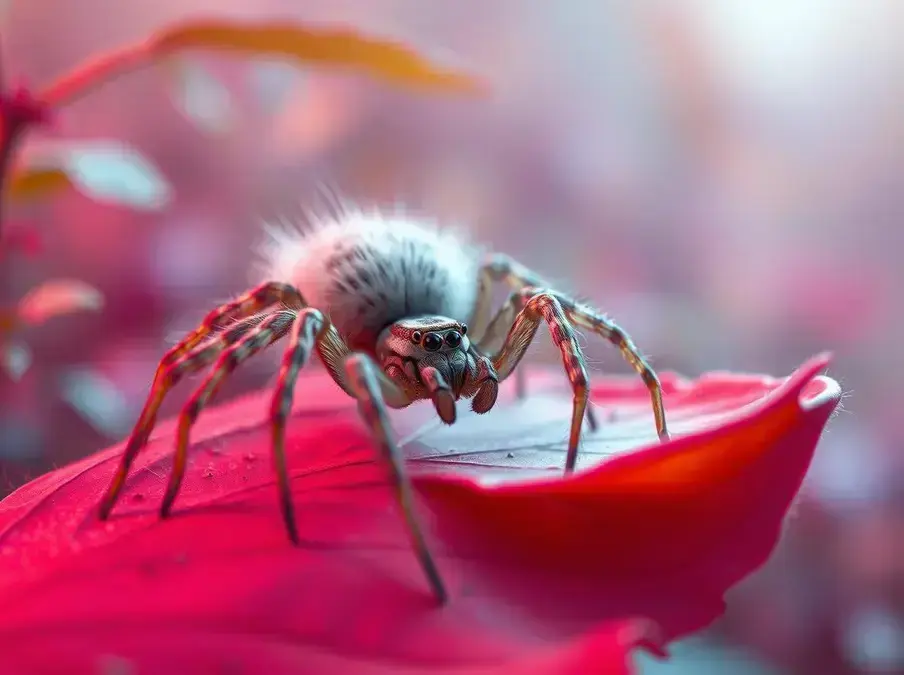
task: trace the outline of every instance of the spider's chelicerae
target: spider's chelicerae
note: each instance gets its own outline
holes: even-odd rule
[[[345,209],[305,231],[286,231],[274,239],[268,261],[268,281],[210,312],[199,326],[165,354],[158,367],[151,392],[127,444],[120,465],[100,506],[101,519],[107,519],[122,489],[131,464],[148,439],[164,396],[180,379],[216,361],[212,369],[185,406],[179,419],[173,468],[160,512],[169,515],[184,475],[191,426],[231,372],[246,359],[286,336],[288,340],[271,405],[272,447],[283,516],[291,540],[298,540],[284,449],[286,426],[298,374],[315,349],[338,386],[354,399],[381,452],[390,465],[394,487],[418,558],[437,597],[445,602],[446,590],[422,530],[402,455],[388,423],[387,408],[403,408],[418,400],[431,400],[443,423],[455,423],[457,401],[470,398],[472,411],[486,414],[496,403],[499,383],[513,374],[540,326],[545,323],[560,354],[574,395],[565,472],[574,470],[584,415],[593,430],[597,424],[588,405],[588,374],[574,328],[596,333],[615,345],[649,388],[659,438],[668,438],[659,380],[626,333],[602,313],[546,286],[537,275],[504,255],[484,255],[461,235],[412,218]],[[491,293],[495,282],[508,285],[512,294],[495,315],[491,316]]]

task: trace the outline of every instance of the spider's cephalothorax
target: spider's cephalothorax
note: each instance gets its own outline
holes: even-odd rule
[[[121,463],[100,506],[101,519],[107,518],[122,490],[131,464],[149,437],[165,394],[183,377],[213,363],[214,367],[186,404],[179,418],[173,468],[161,508],[161,515],[169,515],[185,472],[191,426],[226,378],[241,362],[282,338],[289,338],[272,400],[273,455],[283,516],[291,540],[298,541],[284,446],[286,427],[298,374],[315,350],[338,386],[355,400],[377,446],[392,470],[392,478],[416,553],[437,597],[445,602],[446,590],[416,510],[413,491],[401,451],[390,429],[387,408],[403,408],[418,400],[430,399],[443,422],[455,422],[457,400],[470,398],[472,411],[486,414],[496,403],[498,384],[515,373],[518,394],[523,397],[525,386],[517,367],[540,326],[546,326],[560,356],[574,395],[565,472],[575,469],[584,419],[593,430],[597,424],[588,406],[589,384],[584,358],[576,338],[576,328],[599,335],[617,347],[649,389],[657,431],[662,439],[668,438],[661,388],[657,377],[626,332],[599,311],[549,287],[536,274],[504,255],[485,255],[458,235],[423,221],[347,209],[306,232],[277,231],[267,257],[264,281],[252,290],[210,312],[199,326],[169,351],[160,362],[149,397],[126,446]],[[496,313],[490,312],[493,284],[504,283],[512,293]]]
[[[440,418],[448,424],[454,423],[456,417],[455,400],[474,397],[472,408],[475,412],[485,413],[495,404],[498,388],[497,377],[490,359],[471,346],[466,324],[441,316],[421,316],[398,321],[383,330],[378,337],[376,354],[385,374],[408,395],[411,400],[432,399]]]

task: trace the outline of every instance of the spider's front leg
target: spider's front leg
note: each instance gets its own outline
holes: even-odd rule
[[[507,305],[515,306],[522,305],[522,309],[518,312],[501,349],[493,358],[493,365],[501,382],[515,370],[533,339],[541,323],[546,322],[555,346],[559,349],[573,392],[573,408],[565,470],[570,473],[575,468],[580,439],[581,428],[587,407],[589,394],[588,377],[584,358],[575,336],[575,331],[566,317],[563,307],[553,293],[536,289],[529,289],[512,296]]]
[[[347,380],[358,402],[359,411],[370,430],[384,457],[389,463],[393,485],[417,557],[438,600],[444,604],[449,598],[434,558],[427,543],[423,526],[417,514],[413,486],[405,468],[404,457],[391,431],[387,411],[387,398],[393,407],[402,407],[407,398],[400,388],[383,375],[369,356],[355,352],[344,362]]]
[[[298,291],[292,286],[277,282],[269,282],[260,285],[237,298],[211,311],[196,329],[186,336],[166,353],[158,365],[149,396],[128,440],[118,468],[99,507],[99,518],[104,521],[108,518],[120,494],[131,466],[141,449],[146,443],[155,424],[157,414],[167,393],[186,375],[193,373],[210,364],[222,350],[235,343],[251,329],[251,324],[239,323],[226,329],[213,339],[209,339],[223,320],[240,320],[245,319],[277,303],[301,306],[305,304]]]
[[[318,310],[308,309],[300,314],[293,327],[289,344],[285,352],[271,406],[271,420],[273,440],[273,457],[278,479],[281,507],[286,528],[293,542],[299,542],[285,458],[285,437],[286,423],[292,407],[294,387],[299,371],[306,364],[315,344],[329,372],[339,386],[357,400],[360,413],[370,429],[373,437],[390,465],[393,485],[418,559],[437,598],[442,602],[446,602],[447,594],[436,564],[427,544],[423,528],[415,510],[414,490],[405,470],[403,454],[391,434],[386,407],[404,408],[413,400],[380,370],[368,356],[359,353],[351,354],[330,322]]]

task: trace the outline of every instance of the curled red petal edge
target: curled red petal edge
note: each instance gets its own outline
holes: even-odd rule
[[[681,584],[693,586],[698,597],[688,599],[690,607],[661,610],[653,599],[649,613],[634,605],[626,609],[625,616],[643,615],[660,627],[659,641],[646,641],[647,648],[663,656],[668,642],[701,629],[723,614],[725,591],[764,564],[776,546],[788,512],[798,493],[823,430],[842,396],[838,383],[819,374],[831,361],[831,353],[821,353],[806,362],[773,390],[718,425],[626,453],[573,476],[484,486],[471,478],[429,475],[415,478],[417,487],[434,514],[434,528],[449,546],[466,551],[477,551],[488,542],[509,551],[512,569],[520,568],[521,574],[498,575],[482,568],[500,595],[518,599],[520,586],[546,578],[570,579],[593,586],[593,578],[628,578],[634,569],[647,567],[647,574],[658,580],[663,596],[682,597]],[[588,540],[592,532],[603,538],[609,532],[628,536],[634,551],[621,542],[618,557]],[[690,555],[668,558],[685,545],[707,553],[696,560]],[[700,568],[665,580],[675,567],[695,565]],[[623,528],[613,521],[613,511],[630,522]],[[685,538],[658,545],[676,530]],[[722,538],[739,551],[735,553],[717,547]],[[553,610],[561,600],[550,600],[546,609]]]

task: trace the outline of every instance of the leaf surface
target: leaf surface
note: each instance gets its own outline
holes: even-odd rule
[[[8,197],[17,202],[29,202],[45,198],[62,192],[72,187],[72,183],[64,170],[51,166],[39,166],[14,168],[7,193]]]
[[[414,406],[393,416],[430,525],[428,536],[452,596],[447,607],[437,607],[409,546],[386,477],[353,404],[321,373],[300,380],[286,444],[302,545],[290,546],[279,515],[268,451],[268,391],[206,410],[200,417],[176,514],[164,522],[155,515],[172,461],[173,421],[162,423],[138,460],[110,523],[96,521],[95,507],[117,464],[120,445],[38,478],[0,502],[0,649],[11,672],[90,672],[110,656],[145,675],[172,671],[266,673],[625,673],[629,650],[645,637],[643,618],[656,623],[655,647],[707,625],[722,613],[724,591],[759,567],[772,552],[825,425],[841,396],[836,382],[820,375],[829,358],[820,355],[786,380],[715,372],[692,381],[663,373],[667,410],[677,437],[665,445],[655,442],[647,391],[633,379],[597,377],[592,393],[604,425],[585,440],[578,474],[561,477],[570,401],[561,371],[530,373],[528,400],[517,403],[505,386],[496,409],[481,418],[461,410],[456,426],[438,428],[428,406]]]
[[[172,188],[156,167],[136,149],[123,142],[111,139],[89,139],[46,142],[24,153],[24,159],[13,173],[8,195],[15,201],[26,202],[53,196],[69,188],[74,188],[86,196],[99,202],[129,207],[138,210],[159,210],[168,205],[172,198]]]

